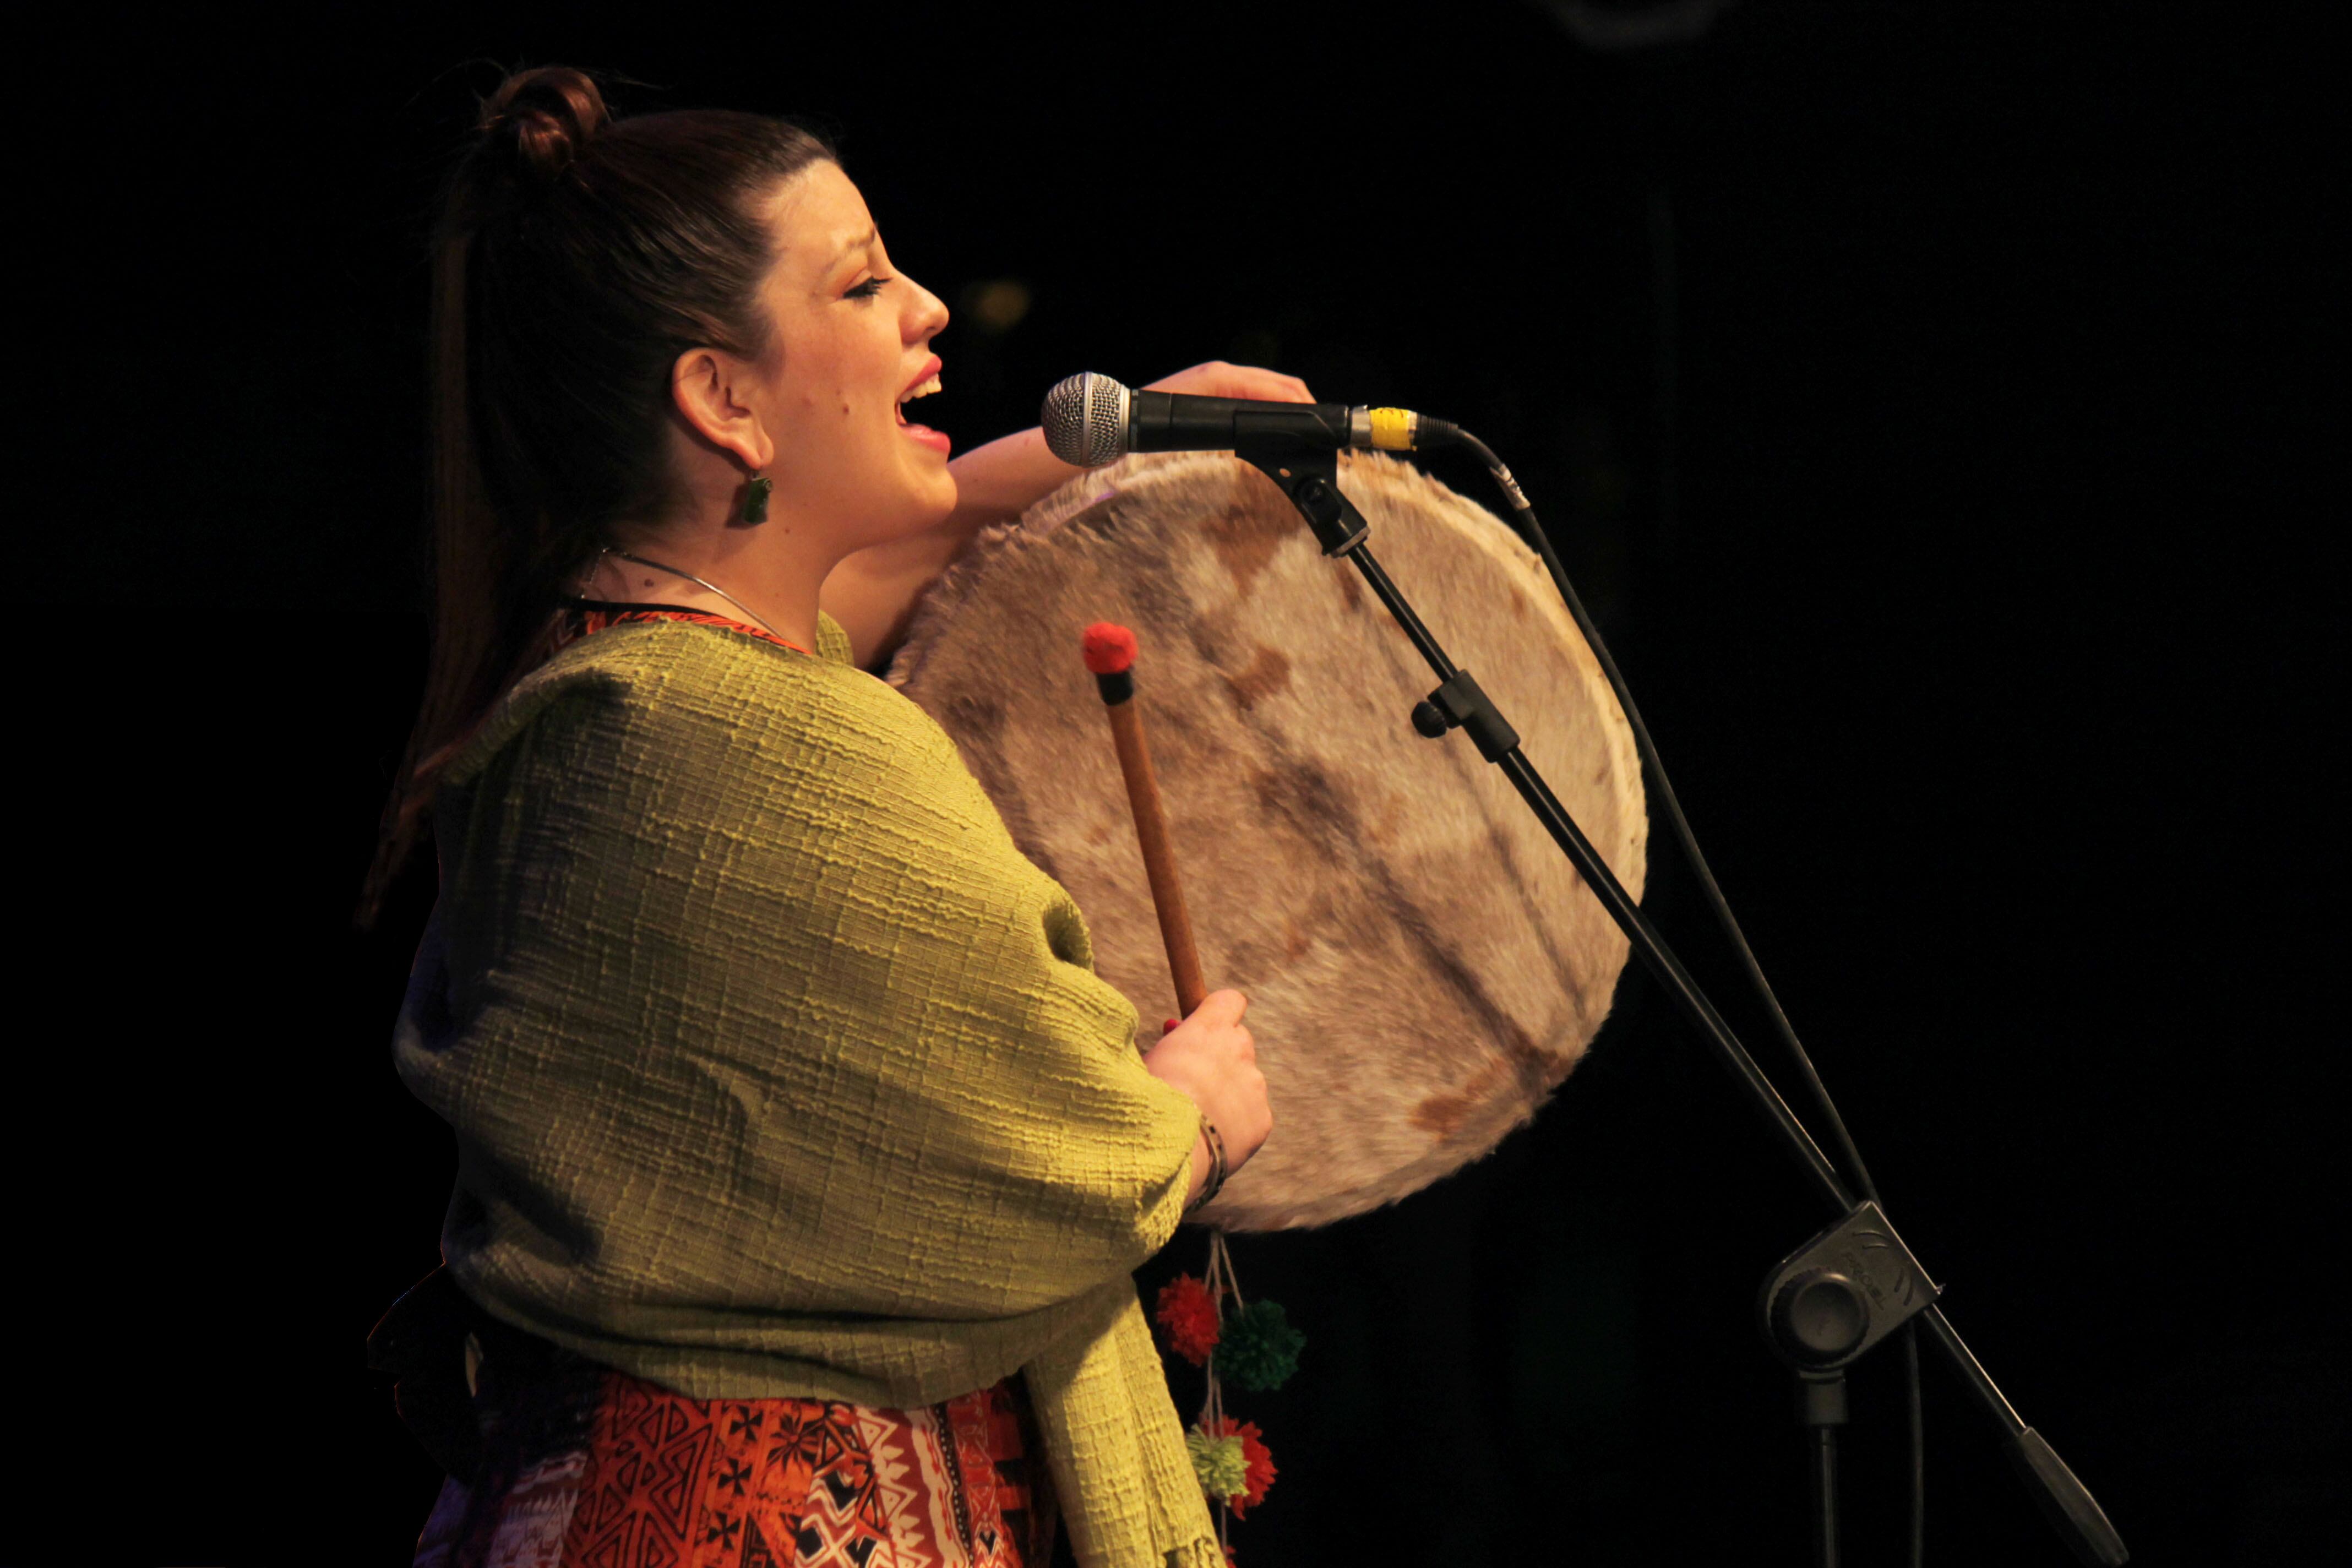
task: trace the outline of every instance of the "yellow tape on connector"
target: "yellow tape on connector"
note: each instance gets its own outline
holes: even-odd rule
[[[1410,411],[1397,408],[1379,407],[1369,410],[1369,420],[1372,447],[1385,450],[1412,450],[1415,417]]]

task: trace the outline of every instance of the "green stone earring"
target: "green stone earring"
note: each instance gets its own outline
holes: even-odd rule
[[[767,521],[769,500],[772,487],[770,479],[763,476],[754,475],[748,481],[740,520],[745,525],[755,525]]]

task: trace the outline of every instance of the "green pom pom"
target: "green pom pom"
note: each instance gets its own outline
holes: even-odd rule
[[[1243,1442],[1239,1436],[1212,1437],[1196,1426],[1186,1435],[1186,1447],[1203,1493],[1214,1499],[1229,1500],[1247,1490],[1247,1469]]]
[[[1225,1324],[1213,1356],[1213,1368],[1220,1375],[1250,1391],[1264,1392],[1278,1389],[1296,1370],[1305,1336],[1288,1324],[1283,1309],[1276,1302],[1261,1300],[1248,1305]]]

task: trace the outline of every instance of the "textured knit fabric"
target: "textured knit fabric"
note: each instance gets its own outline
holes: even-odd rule
[[[697,1398],[803,1397],[907,1408],[953,1399],[1024,1370],[1076,1552],[1087,1568],[1207,1568],[1222,1561],[1128,1271],[1168,1240],[1180,1216],[1199,1119],[1191,1100],[1142,1068],[1130,1005],[1093,973],[1087,929],[1065,890],[1022,856],[947,736],[910,701],[847,663],[845,638],[825,622],[818,658],[709,625],[621,624],[580,638],[516,686],[444,773],[436,819],[443,889],[394,1043],[405,1082],[457,1130],[460,1168],[443,1240],[452,1276],[490,1314],[602,1363]]]

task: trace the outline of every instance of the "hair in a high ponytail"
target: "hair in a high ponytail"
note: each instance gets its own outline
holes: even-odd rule
[[[434,244],[431,359],[432,630],[425,694],[389,803],[359,912],[365,924],[423,837],[438,769],[541,645],[562,591],[622,521],[657,520],[672,499],[663,435],[672,365],[698,345],[755,357],[770,346],[756,293],[774,258],[761,204],[784,181],[835,154],[821,138],[783,120],[727,111],[680,111],[614,119],[594,79],[572,68],[544,67],[511,74],[482,106],[473,139],[451,176]]]
[[[612,119],[601,91],[590,77],[571,68],[549,67],[518,73],[508,78],[484,105],[478,127],[484,146],[506,145],[488,161],[492,176],[509,172],[526,183],[551,184],[569,168],[588,141]]]

